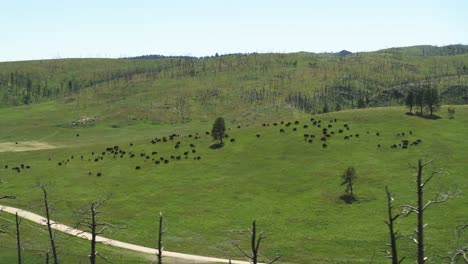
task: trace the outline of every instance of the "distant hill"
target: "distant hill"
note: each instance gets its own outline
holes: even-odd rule
[[[352,54],[352,52],[345,50],[343,50],[339,52],[336,54],[339,56],[344,56]]]
[[[156,54],[152,54],[154,55],[146,55],[131,57],[126,57],[121,59],[143,59],[152,60],[159,59],[176,58],[182,58],[186,59],[191,58],[195,58],[197,57],[187,56],[168,56]]]
[[[420,46],[388,49],[374,52],[352,53],[346,50],[334,53],[273,53],[227,54],[204,57],[149,55],[124,59],[70,59],[9,62],[0,63],[0,107],[6,107],[55,101],[60,104],[72,104],[78,109],[96,114],[100,112],[112,118],[142,118],[160,121],[176,122],[190,120],[210,119],[222,115],[245,120],[267,118],[272,110],[279,115],[290,113],[291,109],[313,114],[356,108],[403,105],[405,97],[409,90],[435,86],[442,96],[443,104],[468,104],[468,61],[467,46],[453,45],[444,47]],[[114,111],[104,111],[103,105],[112,106]]]
[[[435,46],[425,45],[419,46],[401,47],[385,49],[377,51],[378,52],[396,54],[408,56],[450,56],[466,54],[468,53],[468,45],[451,45],[439,47]]]

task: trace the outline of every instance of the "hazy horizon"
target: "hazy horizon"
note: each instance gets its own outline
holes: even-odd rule
[[[10,61],[67,58],[120,58],[156,54],[168,56],[189,56],[202,57],[216,54],[249,53],[290,53],[303,51],[317,53],[342,51],[365,52],[389,48],[421,45],[444,46],[454,44],[468,44],[468,35],[464,32],[468,25],[468,2],[460,0],[436,1],[396,1],[378,3],[370,0],[348,1],[335,0],[324,2],[299,0],[283,1],[257,1],[253,3],[243,0],[232,3],[220,3],[214,0],[190,1],[160,1],[138,0],[129,3],[125,1],[92,1],[86,0],[75,3],[52,0],[40,1],[27,0],[20,2],[4,2],[4,13],[0,18],[0,61]]]

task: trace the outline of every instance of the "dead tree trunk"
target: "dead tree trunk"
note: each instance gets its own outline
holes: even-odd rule
[[[423,168],[433,162],[433,160],[423,163],[422,160],[419,160],[417,166],[412,166],[416,170],[417,196],[417,206],[405,205],[400,206],[405,209],[404,210],[403,214],[408,215],[411,213],[417,213],[417,224],[416,237],[414,240],[417,245],[417,264],[424,264],[427,259],[425,255],[424,246],[424,212],[430,205],[438,203],[442,203],[453,197],[451,193],[439,193],[434,200],[430,200],[423,205],[424,193],[424,189],[425,185],[431,181],[435,175],[445,173],[442,171],[437,171],[433,172],[430,176],[423,180]]]
[[[423,188],[424,186],[422,182],[422,174],[423,168],[422,161],[420,160],[418,161],[417,178],[417,219],[417,239],[418,243],[417,244],[418,250],[417,263],[420,264],[425,264],[424,247],[424,227],[423,216],[424,212],[423,205]]]
[[[90,211],[91,213],[91,225],[90,223],[92,237],[91,242],[90,262],[91,264],[95,264],[96,260],[96,210],[95,203],[92,203]]]
[[[234,243],[234,244],[241,252],[245,257],[249,259],[249,261],[253,264],[257,264],[259,255],[258,255],[261,242],[264,238],[266,238],[262,233],[258,234],[258,238],[257,236],[256,223],[255,219],[252,224],[251,235],[251,254],[247,254],[245,251],[240,248],[240,246]],[[277,257],[269,262],[267,262],[267,264],[271,264],[275,262],[280,259],[280,256],[277,256]]]
[[[162,264],[162,253],[163,249],[162,244],[162,238],[163,230],[162,232],[163,224],[163,218],[162,213],[160,213],[159,222],[158,240],[157,256],[157,262],[158,264]]]
[[[49,207],[47,196],[47,191],[45,187],[43,186],[42,186],[46,215],[47,222],[46,223],[48,228],[49,238],[51,245],[52,252],[53,254],[54,264],[58,264],[59,263],[58,260],[56,248],[53,231],[52,230],[52,225],[50,220]]]
[[[387,185],[386,187],[387,200],[388,216],[388,220],[384,222],[386,223],[389,229],[390,243],[391,251],[389,254],[392,260],[392,264],[398,264],[402,262],[404,258],[404,257],[400,260],[398,259],[397,248],[397,242],[396,244],[397,237],[397,233],[394,228],[394,223],[396,219],[401,215],[399,213],[393,216],[393,207],[392,205],[393,201],[393,197],[391,193],[389,191]]]
[[[20,264],[22,263],[21,252],[21,248],[20,231],[20,221],[18,217],[18,213],[16,213],[15,216],[16,228],[16,232],[17,248],[18,260],[18,264]]]
[[[91,264],[96,264],[96,256],[100,256],[102,258],[106,258],[99,254],[96,249],[97,239],[95,239],[112,225],[111,224],[99,221],[99,215],[101,212],[97,209],[107,200],[105,199],[101,200],[92,202],[88,209],[85,209],[79,212],[82,216],[82,219],[77,223],[76,227],[84,226],[86,230],[84,230],[91,233],[89,260]]]

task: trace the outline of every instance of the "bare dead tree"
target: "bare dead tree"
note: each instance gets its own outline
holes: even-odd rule
[[[445,202],[453,196],[449,193],[438,193],[434,199],[428,201],[424,204],[423,200],[424,188],[436,175],[444,174],[444,171],[436,171],[432,172],[430,176],[423,180],[423,169],[427,166],[433,162],[433,160],[423,163],[421,159],[416,166],[410,166],[416,170],[417,194],[417,206],[407,205],[402,205],[399,207],[403,208],[403,214],[406,216],[412,213],[417,213],[417,228],[416,233],[417,237],[412,239],[417,245],[417,264],[424,264],[427,259],[425,256],[424,247],[424,213],[427,208],[431,205]]]
[[[392,264],[400,264],[406,258],[404,257],[399,260],[398,258],[397,249],[397,238],[398,240],[397,231],[396,232],[395,229],[394,224],[397,218],[398,218],[402,215],[399,213],[393,214],[394,209],[393,207],[393,203],[394,199],[392,194],[388,191],[388,186],[386,186],[387,202],[388,216],[388,220],[384,222],[386,223],[389,229],[390,243],[391,252],[386,251],[386,252],[392,260]]]
[[[99,221],[99,216],[101,212],[98,210],[100,206],[102,206],[107,199],[102,199],[97,201],[93,201],[89,207],[89,209],[81,210],[80,214],[83,218],[77,223],[77,228],[84,227],[86,228],[85,232],[91,233],[90,247],[90,253],[89,258],[91,264],[96,264],[96,256],[98,256],[105,259],[105,257],[99,254],[96,250],[96,237],[101,234],[102,234],[111,227],[115,227],[112,224],[104,222]]]
[[[48,200],[47,195],[47,190],[45,186],[44,185],[40,185],[41,188],[43,192],[44,201],[46,216],[46,224],[48,229],[49,237],[50,242],[52,251],[54,264],[58,264],[59,263],[58,259],[57,250],[55,243],[54,234],[52,230],[52,224],[50,220],[50,213]]]
[[[21,248],[20,231],[20,222],[21,222],[18,217],[18,213],[16,212],[15,216],[16,228],[16,232],[17,248],[18,260],[18,264],[20,264],[22,263],[21,252]]]
[[[158,239],[158,246],[156,256],[157,254],[157,262],[158,264],[162,264],[162,254],[163,250],[162,243],[162,236],[164,232],[163,229],[163,217],[161,211],[160,213],[159,222]]]
[[[259,251],[260,245],[262,240],[266,238],[261,231],[258,235],[256,227],[256,221],[254,220],[253,219],[252,228],[250,231],[251,235],[251,253],[249,254],[244,251],[238,244],[234,243],[233,243],[240,251],[252,264],[256,264],[258,263]],[[271,264],[279,260],[281,256],[277,256],[272,260],[268,262],[267,263],[267,264]]]
[[[466,263],[468,263],[468,245],[466,244],[466,240],[461,242],[462,243],[464,242],[465,244],[460,245],[460,241],[457,241],[459,245],[456,249],[453,250],[450,257],[450,263],[453,264],[459,263],[459,260],[463,260]],[[457,239],[457,240],[461,240],[461,238],[463,234],[465,229],[468,228],[468,224],[463,224],[456,227],[455,231],[455,235]]]

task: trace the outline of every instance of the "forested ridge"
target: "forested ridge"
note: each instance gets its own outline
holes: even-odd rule
[[[105,103],[125,102],[127,107],[132,105],[151,111],[171,111],[171,120],[186,120],[202,112],[215,115],[228,111],[240,113],[260,108],[278,109],[293,108],[309,113],[319,113],[356,108],[403,105],[409,91],[422,88],[437,88],[443,104],[466,104],[468,100],[468,46],[453,45],[444,47],[420,46],[390,49],[365,53],[325,53],[319,54],[302,52],[287,54],[272,53],[268,54],[234,54],[199,58],[186,56],[167,57],[159,55],[148,55],[135,58],[115,59],[69,59],[11,62],[0,63],[0,103],[1,107],[40,103],[52,100],[62,100],[66,103],[75,103],[82,109]]]

